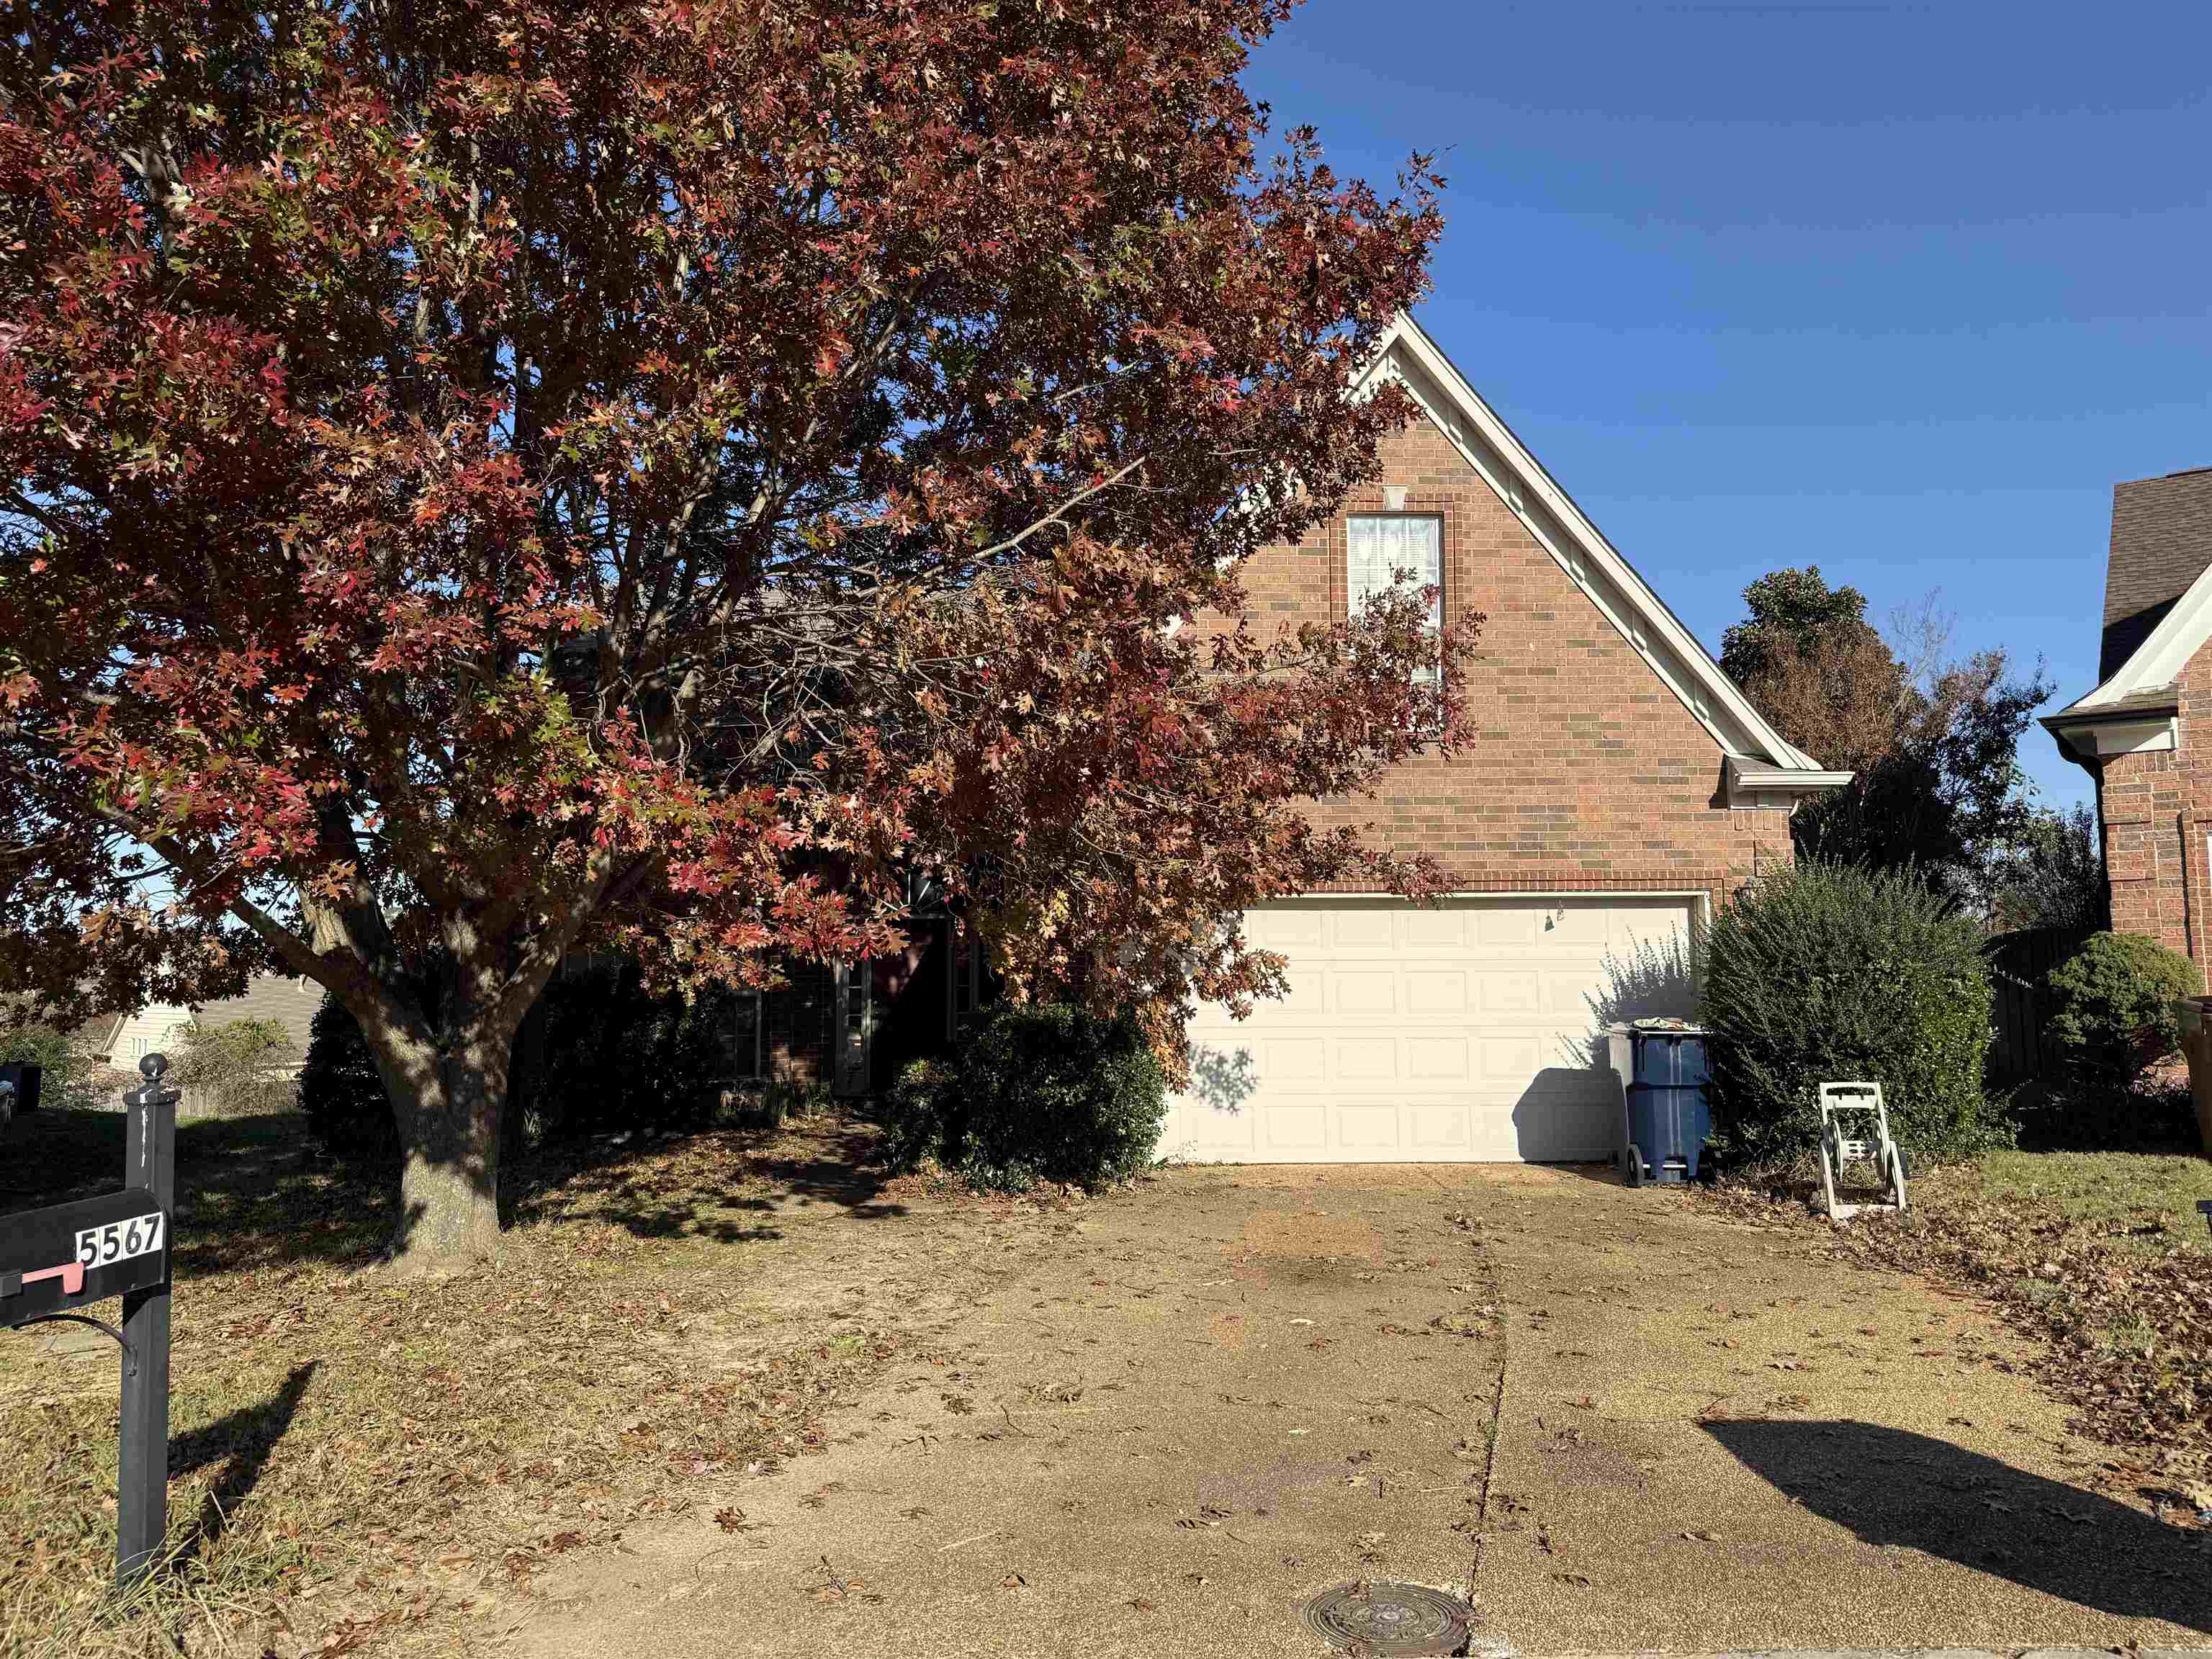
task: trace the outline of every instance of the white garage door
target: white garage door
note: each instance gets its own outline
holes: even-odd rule
[[[1691,1012],[1694,992],[1680,972],[1650,970],[1653,951],[1669,957],[1687,933],[1691,900],[1681,896],[1619,895],[1596,898],[1474,899],[1426,908],[1393,900],[1316,900],[1272,905],[1247,915],[1249,936],[1287,957],[1288,996],[1260,1004],[1243,1023],[1209,1006],[1193,1018],[1194,1086],[1174,1101],[1160,1146],[1163,1155],[1220,1162],[1572,1161],[1611,1158],[1620,1140],[1618,1085],[1611,1072],[1592,1066],[1592,1040],[1601,1018]],[[1647,948],[1643,969],[1631,970],[1640,945]]]

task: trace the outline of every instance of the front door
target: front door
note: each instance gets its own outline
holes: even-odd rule
[[[872,963],[863,962],[838,963],[835,971],[835,1093],[847,1097],[863,1095],[869,1091],[875,1009],[872,994],[873,977]]]

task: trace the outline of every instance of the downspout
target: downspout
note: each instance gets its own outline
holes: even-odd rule
[[[2191,957],[2199,970],[2200,984],[2204,981],[2205,956],[2197,920],[2199,907],[2197,899],[2194,870],[2198,835],[2198,821],[2195,814],[2185,809],[2177,815],[2181,842],[2185,936],[2189,943]]]

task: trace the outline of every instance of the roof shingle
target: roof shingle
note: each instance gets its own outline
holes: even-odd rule
[[[2102,683],[2119,670],[2201,574],[2212,565],[2212,467],[2203,467],[2115,485],[2099,678]]]

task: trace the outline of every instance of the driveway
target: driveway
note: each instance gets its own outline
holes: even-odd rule
[[[1319,1590],[1360,1578],[1408,1579],[1473,1597],[1477,1642],[1531,1651],[2191,1643],[2212,1629],[2205,1561],[2186,1534],[2079,1489],[2093,1451],[2066,1440],[2063,1411],[2024,1378],[2025,1352],[1984,1309],[1909,1279],[1829,1263],[1799,1238],[1723,1223],[1676,1193],[1637,1192],[1568,1170],[1456,1167],[1179,1170],[1096,1203],[1051,1250],[1010,1256],[944,1330],[940,1363],[906,1365],[846,1406],[827,1451],[698,1500],[691,1514],[560,1571],[513,1646],[539,1656],[942,1655],[1320,1655],[1298,1611]]]

